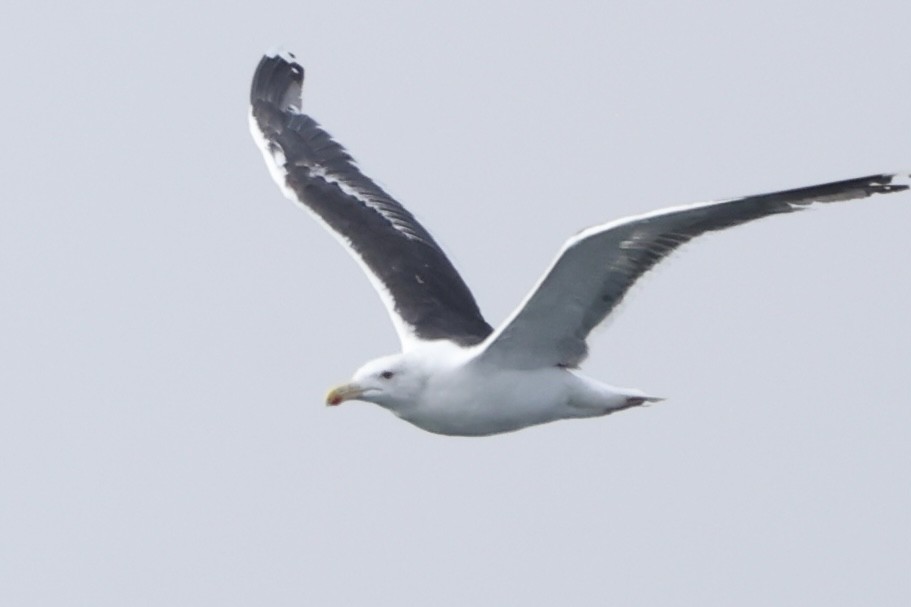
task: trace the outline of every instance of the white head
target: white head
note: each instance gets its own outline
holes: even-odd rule
[[[332,406],[338,405],[347,400],[361,400],[375,403],[393,411],[399,411],[408,407],[415,402],[422,392],[428,376],[419,366],[412,364],[402,353],[371,360],[356,371],[351,381],[330,391],[326,398],[326,404]]]

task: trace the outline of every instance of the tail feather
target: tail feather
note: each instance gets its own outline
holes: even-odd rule
[[[649,403],[654,403],[666,400],[664,397],[644,396],[635,395],[637,396],[627,396],[625,406],[622,408],[628,408],[638,406],[646,405]]]

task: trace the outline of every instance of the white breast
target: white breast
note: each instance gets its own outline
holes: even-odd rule
[[[568,404],[574,375],[563,369],[553,368],[525,371],[501,370],[497,372],[488,372],[469,364],[436,373],[429,380],[416,406],[400,414],[402,418],[428,431],[450,435],[480,436],[510,431],[567,417],[575,417]]]

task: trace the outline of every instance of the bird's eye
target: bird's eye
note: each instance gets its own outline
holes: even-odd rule
[[[380,377],[387,380],[392,378],[395,374],[391,371],[383,371],[380,375]]]

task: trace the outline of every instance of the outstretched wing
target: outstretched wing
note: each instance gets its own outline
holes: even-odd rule
[[[470,291],[440,247],[411,213],[359,171],[351,156],[311,118],[299,110],[304,71],[289,52],[264,55],[256,70],[251,89],[251,129],[273,177],[286,195],[307,207],[337,236],[360,263],[383,300],[405,349],[420,340],[448,339],[463,345],[479,343],[493,331],[484,320]]]
[[[882,174],[774,193],[666,209],[589,228],[567,241],[551,267],[511,317],[481,345],[478,360],[488,361],[507,368],[536,368],[558,365],[572,367],[578,365],[587,355],[586,337],[616,307],[636,280],[681,245],[702,234],[731,227],[770,215],[800,211],[813,203],[835,202],[906,190],[910,185],[892,181],[908,180],[907,174]]]

